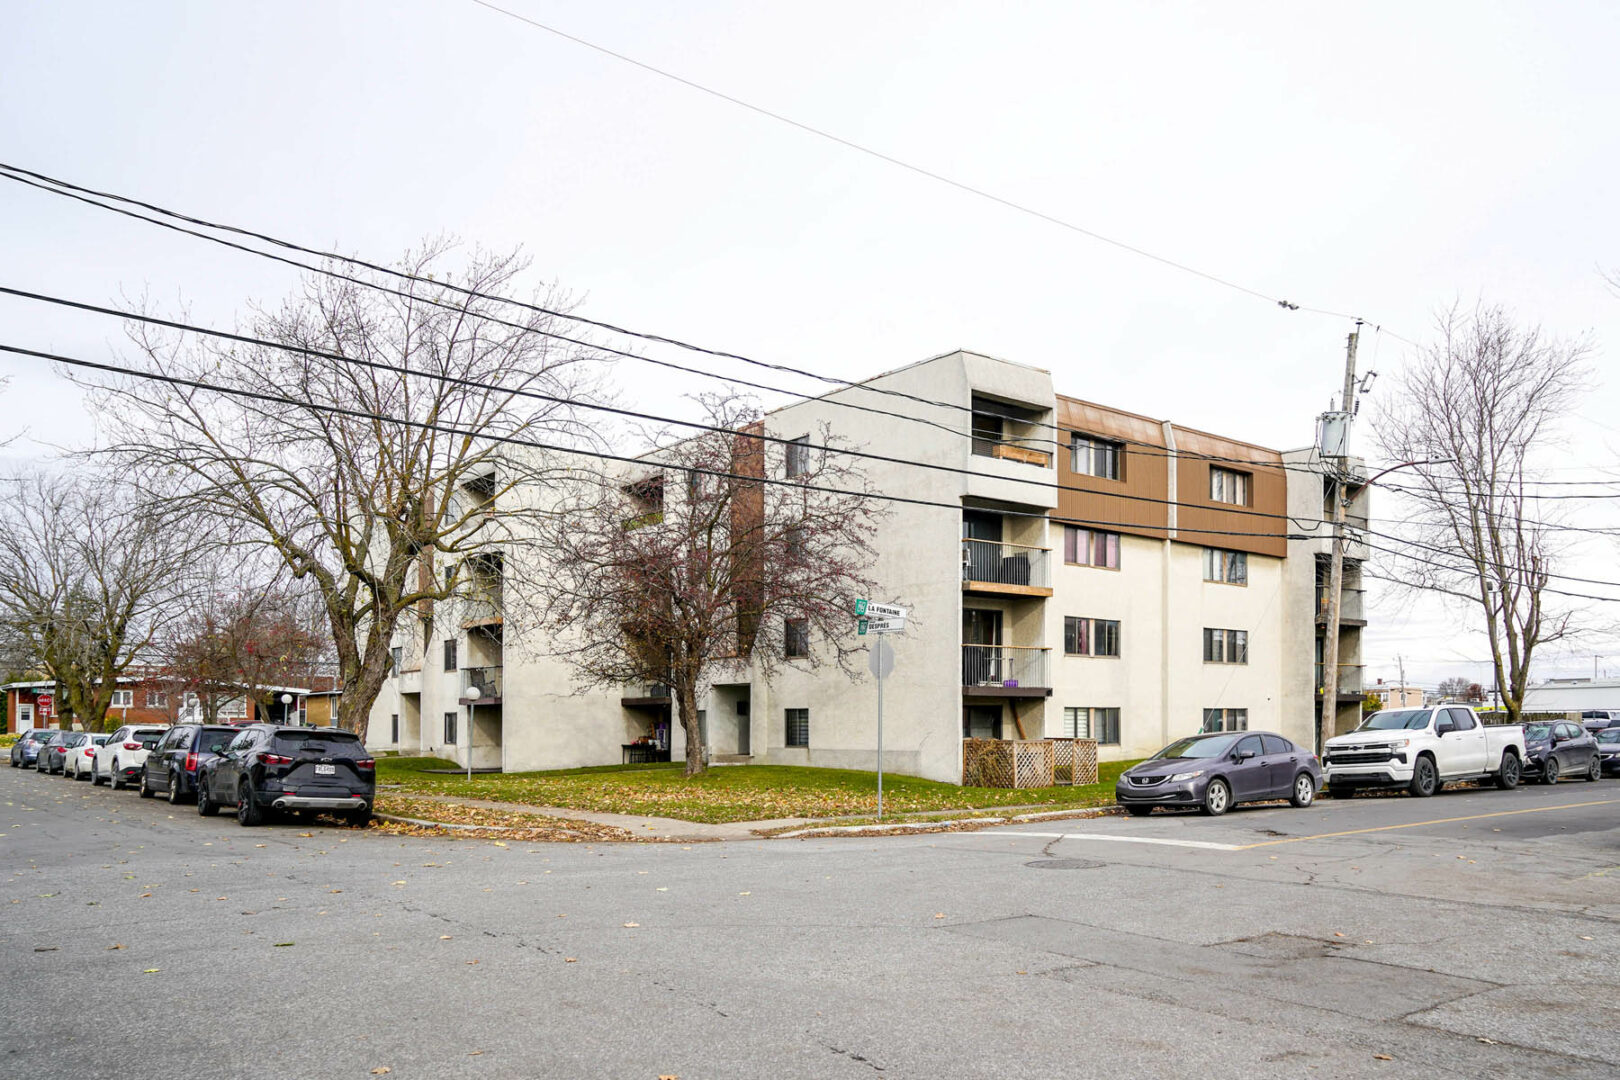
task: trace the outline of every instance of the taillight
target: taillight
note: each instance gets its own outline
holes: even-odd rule
[[[192,772],[196,770],[198,762],[198,756],[194,751],[186,755],[184,766],[185,771]]]
[[[360,759],[355,762],[356,767],[363,771],[370,771],[374,769],[375,762],[374,759]]]
[[[142,744],[138,742],[126,742],[121,746],[127,750],[137,750],[141,748]]]
[[[292,762],[292,758],[285,756],[269,753],[263,753],[260,758],[262,763],[268,765],[290,765]]]

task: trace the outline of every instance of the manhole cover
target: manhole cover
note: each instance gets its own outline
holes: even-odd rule
[[[1107,864],[1093,860],[1056,858],[1037,860],[1028,862],[1024,865],[1029,868],[1052,870],[1078,870],[1100,868]]]

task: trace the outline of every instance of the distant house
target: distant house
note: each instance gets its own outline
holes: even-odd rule
[[[1381,679],[1370,690],[1380,699],[1380,709],[1418,708],[1424,706],[1426,699],[1425,692],[1421,687],[1399,684],[1385,684]]]
[[[311,691],[305,695],[304,718],[303,722],[313,726],[339,726],[341,696],[343,692],[341,688],[333,689]]]
[[[120,676],[107,715],[119,723],[172,723],[180,704],[162,679],[151,676]],[[50,680],[10,682],[0,686],[6,697],[6,731],[13,733],[36,728],[59,729],[62,702],[57,699],[54,682]]]

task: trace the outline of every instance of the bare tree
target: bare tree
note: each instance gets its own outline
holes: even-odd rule
[[[152,646],[165,627],[189,578],[189,541],[148,507],[130,500],[126,489],[101,479],[39,475],[10,482],[0,510],[0,616],[9,635],[56,685],[58,713],[65,719],[77,718],[89,731],[101,729],[119,677],[152,660]]]
[[[704,771],[696,705],[723,665],[750,665],[767,675],[788,657],[812,667],[828,664],[851,676],[858,650],[851,632],[853,599],[873,591],[867,573],[875,554],[868,541],[879,513],[863,476],[827,447],[832,440],[823,430],[819,446],[766,442],[757,413],[744,399],[703,398],[709,423],[720,430],[674,441],[647,456],[645,465],[583,477],[545,534],[552,576],[546,590],[548,623],[584,686],[615,686],[654,682],[669,685],[686,741],[686,775]]]
[[[1535,651],[1572,633],[1572,611],[1557,606],[1547,590],[1558,552],[1547,516],[1537,514],[1525,488],[1534,477],[1534,456],[1553,448],[1559,423],[1587,385],[1587,344],[1550,339],[1537,327],[1518,327],[1501,307],[1480,305],[1468,314],[1453,308],[1438,320],[1439,338],[1382,399],[1375,418],[1376,438],[1384,454],[1394,461],[1445,461],[1416,468],[1421,480],[1407,492],[1417,506],[1412,522],[1420,549],[1390,561],[1390,575],[1413,587],[1460,599],[1482,616],[1501,696],[1510,721],[1518,721]]]
[[[364,737],[372,705],[390,668],[390,646],[396,623],[408,611],[430,620],[433,605],[458,591],[465,559],[473,553],[522,543],[535,532],[521,523],[537,515],[533,488],[552,479],[551,455],[525,443],[579,444],[589,436],[572,403],[594,390],[595,353],[554,341],[557,317],[418,282],[381,281],[386,291],[326,275],[310,274],[299,292],[276,309],[253,308],[245,332],[274,346],[179,339],[134,322],[128,331],[152,373],[207,383],[218,391],[132,378],[98,385],[111,442],[102,450],[153,488],[173,488],[169,504],[220,522],[242,542],[268,547],[297,581],[312,581],[322,604],[345,695],[344,720]],[[508,295],[527,265],[519,256],[473,253],[455,273],[456,285],[483,294]],[[448,280],[450,244],[435,241],[402,261],[400,268],[420,278]],[[568,298],[547,288],[534,296],[539,307],[566,309]]]

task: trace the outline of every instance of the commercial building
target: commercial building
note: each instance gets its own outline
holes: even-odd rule
[[[788,441],[831,430],[865,452],[899,460],[862,462],[873,488],[912,501],[891,503],[873,538],[878,600],[909,608],[907,633],[891,637],[897,666],[885,685],[885,769],[959,782],[963,737],[1018,739],[1071,736],[1097,739],[1103,760],[1143,757],[1173,738],[1201,730],[1269,729],[1309,746],[1315,737],[1326,540],[1322,463],[1313,450],[1284,453],[1056,393],[1049,372],[973,353],[955,351],[765,415],[764,434]],[[466,595],[396,629],[393,671],[371,712],[369,742],[374,749],[426,753],[507,771],[592,765],[686,753],[665,686],[576,693],[572,672],[536,625],[518,625],[502,560],[527,556],[508,550],[479,557]],[[741,660],[719,674],[702,705],[707,750],[717,760],[871,769],[876,753],[874,686],[785,658],[769,680]],[[1360,608],[1359,547],[1352,544],[1345,580],[1340,701],[1359,701]],[[1350,512],[1365,527],[1365,495]]]

